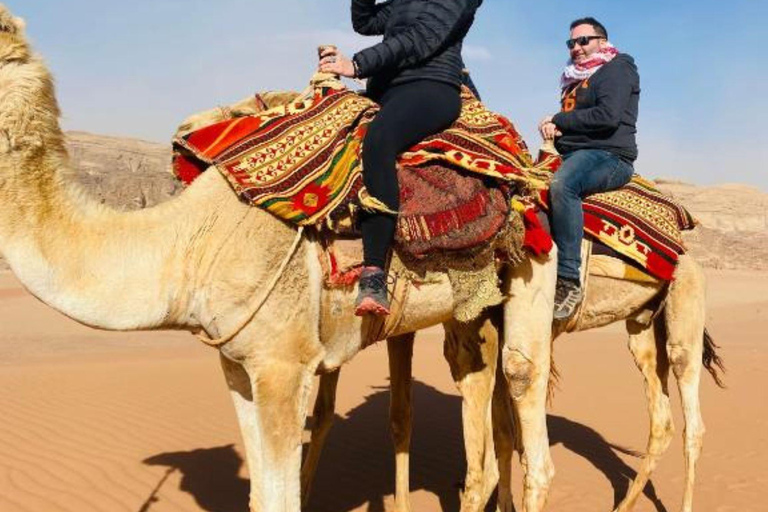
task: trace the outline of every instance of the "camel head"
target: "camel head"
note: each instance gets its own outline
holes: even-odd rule
[[[53,78],[41,59],[34,55],[25,34],[25,24],[22,19],[13,16],[6,6],[0,3],[0,158],[12,153],[26,157],[33,153],[40,158],[43,153],[41,150],[45,147],[60,156],[64,154],[63,136],[58,124],[59,110],[55,97]],[[15,166],[16,171],[21,172],[21,167]]]
[[[4,4],[0,4],[0,65],[13,61],[26,61],[30,56],[30,49],[25,34],[25,22],[20,18],[13,16]]]

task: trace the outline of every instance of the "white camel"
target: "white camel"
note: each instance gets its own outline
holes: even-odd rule
[[[219,172],[207,172],[179,197],[154,208],[131,213],[117,212],[89,200],[65,180],[68,162],[51,75],[38,57],[32,54],[21,21],[0,4],[0,250],[19,279],[37,298],[83,324],[110,330],[176,329],[205,332],[211,338],[228,341],[220,345],[221,362],[238,416],[251,479],[250,506],[252,511],[293,512],[300,510],[301,438],[313,375],[336,370],[360,350],[371,320],[352,316],[355,291],[325,290],[318,255],[321,244],[268,214],[240,202]],[[504,371],[513,370],[524,336],[535,346],[549,346],[555,259],[528,262],[533,284],[525,286],[521,301],[509,301],[518,306],[514,327],[505,329]],[[456,365],[462,366],[462,350],[489,336],[486,317],[467,327],[452,321],[452,295],[447,277],[411,291],[403,320],[394,336],[442,323],[457,340],[470,333],[471,342],[457,344]],[[488,492],[493,454],[490,438],[490,391],[485,402],[469,406],[484,418],[467,424],[484,426],[467,429],[469,475],[468,481],[479,483],[465,492],[463,510],[476,510]],[[541,432],[543,417],[532,407],[519,411],[522,418],[529,414],[533,431]],[[469,366],[462,374],[462,379],[472,379],[477,369]],[[493,373],[482,367],[487,384],[493,390]],[[546,377],[535,382],[546,387]],[[526,458],[537,452],[531,447]]]

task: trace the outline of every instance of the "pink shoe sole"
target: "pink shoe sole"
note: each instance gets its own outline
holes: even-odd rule
[[[357,307],[355,311],[355,316],[364,316],[368,314],[379,316],[387,316],[390,314],[390,310],[368,297],[365,297],[362,301]]]

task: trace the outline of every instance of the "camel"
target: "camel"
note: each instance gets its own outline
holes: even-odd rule
[[[616,511],[630,511],[669,444],[674,431],[669,403],[667,383],[670,365],[675,375],[684,408],[686,480],[682,511],[689,512],[692,507],[695,468],[702,446],[704,427],[701,417],[698,390],[702,365],[710,372],[718,385],[722,386],[717,370],[724,367],[704,327],[705,285],[703,271],[689,255],[680,258],[674,281],[669,287],[660,282],[635,282],[600,276],[590,277],[590,292],[575,325],[554,324],[552,341],[565,331],[582,331],[624,320],[627,327],[630,351],[645,380],[651,426],[646,455],[628,493]],[[455,337],[459,325],[446,330],[445,354],[465,402],[464,419],[468,454],[486,454],[468,467],[465,497],[477,503],[484,503],[497,478],[495,470],[489,470],[491,451],[473,440],[473,432],[483,431],[483,401],[493,387],[493,436],[498,457],[499,489],[499,511],[513,511],[509,467],[514,449],[519,449],[526,469],[524,511],[543,510],[554,469],[548,450],[544,404],[553,382],[545,382],[551,371],[556,379],[556,372],[550,362],[550,348],[537,342],[542,340],[541,329],[533,334],[526,332],[526,313],[536,309],[533,292],[546,288],[546,273],[537,272],[535,260],[509,272],[509,300],[504,308],[505,328],[514,332],[505,342],[494,388],[491,376],[497,366],[490,356],[493,336],[488,330],[478,338],[484,342],[459,354],[460,341]],[[409,491],[409,472],[411,361],[414,339],[413,333],[387,339],[391,381],[390,421],[396,456],[396,487],[395,504],[397,512],[410,512]],[[323,445],[333,423],[339,369],[322,375],[313,414],[315,421],[311,440],[302,469],[302,498],[307,499]],[[229,106],[210,110],[192,116],[181,124],[180,133],[188,132],[235,115],[246,115],[258,112],[252,97]],[[471,379],[461,379],[465,368],[456,363],[469,356],[486,363]],[[299,93],[265,93],[261,98],[269,107],[293,100]],[[502,313],[491,313],[491,327],[500,325]],[[471,329],[463,331],[467,340],[473,337]],[[512,410],[507,402],[507,390],[512,398]],[[520,413],[528,419],[520,424]],[[486,472],[472,471],[482,466]],[[472,490],[483,489],[479,495]]]
[[[629,349],[644,378],[650,419],[650,433],[641,467],[616,512],[631,511],[672,439],[674,428],[669,398],[668,380],[670,368],[676,379],[684,416],[684,454],[686,465],[685,486],[681,512],[691,512],[692,508],[696,466],[702,447],[705,429],[700,410],[699,386],[702,367],[707,370],[719,386],[724,387],[718,371],[725,369],[714,344],[705,329],[705,279],[702,269],[690,255],[680,257],[672,283],[631,281],[591,275],[588,293],[577,323],[568,331],[583,331],[625,320],[629,338]],[[504,512],[514,511],[510,489],[512,456],[515,449],[520,451],[525,472],[524,512],[538,512],[544,508],[549,487],[554,475],[554,467],[550,456],[544,406],[548,393],[546,378],[554,369],[550,364],[551,344],[528,341],[539,338],[522,336],[513,338],[523,343],[514,348],[505,344],[493,399],[494,438],[500,473],[498,510]],[[396,498],[397,512],[409,512],[407,470],[401,460],[406,461],[412,421],[410,403],[412,345],[389,344],[392,401],[391,412],[392,431],[398,457]],[[519,279],[526,272],[524,267],[512,276],[511,298],[505,307],[511,309],[504,317],[504,329],[516,329],[521,313],[515,296],[531,287],[532,280]],[[328,396],[333,390],[321,388],[320,397],[330,406],[316,408],[322,415],[318,422],[330,422],[333,412]],[[567,329],[563,323],[554,325],[552,342]],[[534,424],[529,423],[532,403],[540,415]]]
[[[313,376],[337,370],[360,350],[371,319],[352,315],[355,290],[324,290],[317,237],[295,229],[267,213],[240,202],[219,172],[207,172],[178,197],[153,208],[130,213],[118,212],[90,200],[66,180],[68,161],[51,74],[24,38],[24,23],[0,4],[0,250],[22,284],[41,301],[85,325],[108,330],[177,329],[204,333],[218,350],[242,434],[251,483],[250,506],[251,511],[298,512],[300,507],[301,438]],[[464,409],[479,416],[466,427],[469,482],[478,482],[466,489],[461,510],[479,510],[493,479],[490,404],[497,339],[487,317],[461,327],[452,319],[452,290],[446,277],[410,292],[402,323],[392,335],[401,336],[442,322],[457,347],[449,356],[455,359],[460,388],[473,379],[481,380],[488,393],[467,398]],[[515,336],[535,338],[534,346],[547,345],[554,290],[555,256],[527,262],[537,277],[525,289],[527,302],[513,301],[524,313],[505,333],[503,353],[513,355],[522,341]],[[494,354],[486,365],[464,352],[477,345]],[[518,414],[540,430],[538,410],[532,408]]]
[[[454,322],[447,326],[444,353],[463,400],[463,420],[465,432],[465,451],[467,455],[467,473],[462,495],[466,507],[461,510],[480,510],[487,502],[498,482],[497,464],[494,460],[493,437],[489,414],[489,403],[495,388],[498,346],[498,333],[501,328],[501,311],[489,312],[480,322],[464,325]],[[393,440],[396,447],[396,508],[400,511],[410,510],[409,460],[410,428],[406,411],[410,411],[410,362],[416,333],[412,332],[387,338],[391,380],[391,424]],[[307,503],[321,453],[335,416],[335,399],[340,369],[320,374],[318,395],[313,410],[314,423],[309,444],[301,467],[301,494],[303,504]],[[177,137],[227,119],[256,114],[263,109],[283,105],[312,91],[312,86],[303,93],[284,91],[268,91],[244,98],[237,102],[193,114],[181,122],[177,132]],[[337,84],[338,76],[316,73],[311,82],[315,84],[330,81]],[[539,311],[549,320],[548,310],[540,303],[532,305],[530,312]],[[509,489],[503,488],[500,493],[509,493]],[[467,364],[474,370],[468,373]],[[547,336],[544,331],[538,336]]]
[[[617,511],[622,512],[631,510],[669,444],[674,433],[667,385],[670,365],[676,378],[684,412],[686,479],[682,511],[689,512],[692,508],[695,468],[702,447],[704,426],[701,416],[698,391],[702,366],[708,370],[718,385],[722,385],[717,369],[724,369],[714,344],[704,329],[705,283],[702,270],[692,257],[685,255],[680,258],[673,282],[668,286],[661,282],[636,282],[600,276],[591,276],[589,293],[575,325],[554,324],[552,341],[565,331],[584,331],[622,320],[626,322],[630,351],[645,380],[650,418],[650,434],[641,468]],[[509,299],[504,309],[504,327],[515,332],[505,342],[493,393],[493,430],[499,475],[499,511],[513,511],[509,468],[514,448],[520,450],[526,470],[524,511],[543,510],[554,469],[548,450],[544,404],[553,382],[545,383],[551,372],[556,379],[549,344],[541,344],[542,334],[526,333],[526,312],[535,311],[533,290],[546,289],[546,274],[536,271],[533,261],[509,272]],[[465,496],[477,503],[481,503],[498,477],[486,458],[494,453],[473,441],[473,432],[484,431],[482,407],[496,365],[489,353],[492,343],[486,342],[457,355],[459,342],[455,335],[458,325],[446,330],[445,354],[465,402],[464,418],[468,455],[485,453],[485,463],[468,464]],[[396,454],[396,487],[395,504],[397,512],[410,512],[409,491],[409,470],[411,362],[414,336],[410,333],[387,340],[391,381],[391,428]],[[302,497],[306,500],[323,445],[333,423],[339,369],[321,376],[320,387],[313,414],[315,423],[302,470]],[[180,131],[185,132],[222,120],[225,116],[254,114],[254,98],[247,98],[233,105],[196,114],[183,122]],[[461,379],[464,368],[456,363],[469,356],[486,363],[471,379]],[[298,93],[266,93],[261,100],[278,104],[292,100]],[[491,326],[500,324],[502,314],[492,314]],[[496,337],[486,331],[480,339],[491,340]],[[508,407],[507,391],[511,397],[513,408]],[[463,334],[470,340],[473,335],[466,329]],[[470,470],[482,467],[486,472]],[[521,414],[528,419],[521,423]],[[472,490],[483,489],[479,495]]]
[[[632,509],[675,434],[669,397],[668,378],[671,369],[676,380],[683,411],[684,425],[684,454],[686,469],[684,493],[680,511],[692,512],[696,465],[702,449],[705,430],[700,407],[699,387],[702,368],[709,372],[718,386],[724,387],[719,373],[725,368],[705,327],[706,301],[706,284],[702,267],[689,255],[681,255],[671,282],[646,283],[591,275],[588,293],[578,322],[572,326],[557,323],[553,328],[553,341],[564,332],[584,331],[620,321],[625,321],[629,339],[629,350],[644,379],[650,423],[649,437],[639,470],[624,498],[615,508],[615,512],[628,512]],[[509,432],[516,425],[525,428],[511,413],[503,411],[508,404],[498,398],[494,402],[496,429]],[[524,502],[524,512],[543,510],[549,485],[554,474],[550,457],[543,462],[550,479],[540,482],[541,490],[535,502]],[[501,467],[510,467],[513,447],[502,442],[496,445]],[[513,401],[531,391],[527,386],[511,390]],[[517,448],[524,452],[528,447],[523,437]],[[502,482],[509,478],[509,471],[502,469]],[[539,443],[549,443],[544,434],[540,434]],[[512,504],[503,504],[505,512],[513,509]],[[538,391],[541,400],[545,399],[544,392]]]

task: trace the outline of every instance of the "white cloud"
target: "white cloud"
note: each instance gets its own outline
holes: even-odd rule
[[[463,50],[463,56],[467,61],[472,62],[487,62],[493,60],[493,55],[491,51],[485,46],[472,45],[464,45]]]

